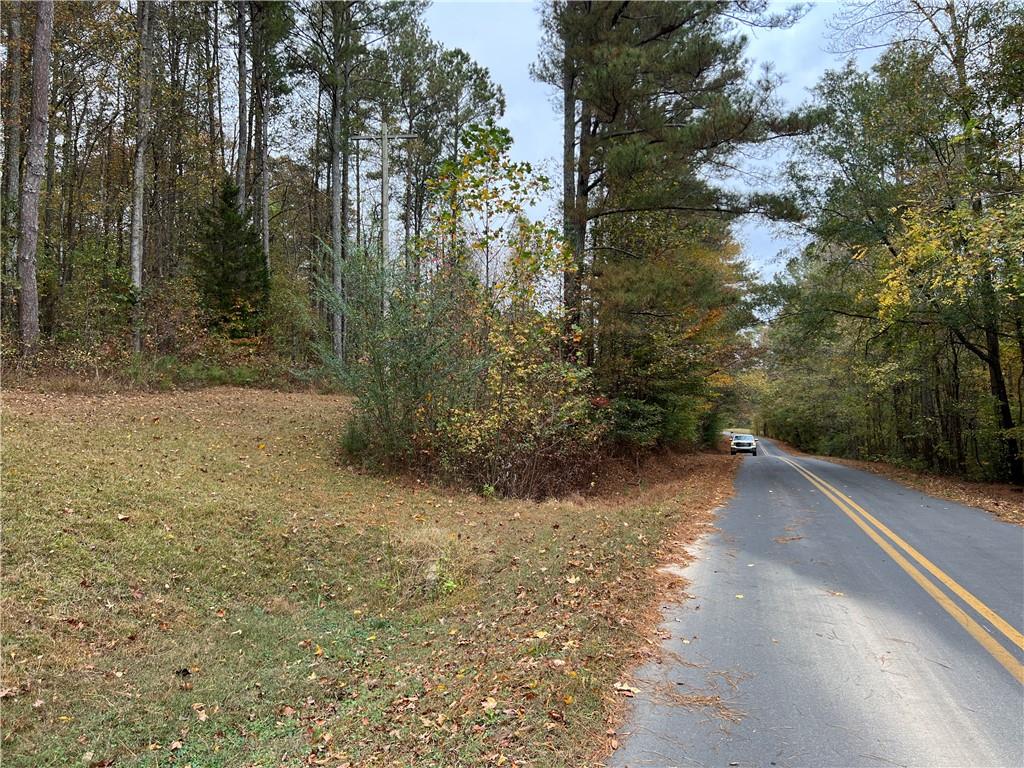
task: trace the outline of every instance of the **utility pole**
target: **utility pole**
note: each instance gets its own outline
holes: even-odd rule
[[[355,155],[356,175],[356,243],[357,249],[362,249],[363,245],[362,236],[361,217],[362,213],[361,200],[361,190],[360,181],[361,177],[360,160],[360,152],[358,143],[356,143]]]
[[[390,142],[396,140],[418,138],[413,134],[389,134],[386,120],[382,120],[381,135],[359,135],[350,137],[357,142],[362,140],[377,141],[381,142],[381,159],[382,179],[381,202],[381,258],[383,264],[386,259],[389,237],[389,152]]]

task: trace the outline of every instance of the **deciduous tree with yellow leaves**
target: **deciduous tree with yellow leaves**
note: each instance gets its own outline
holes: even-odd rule
[[[769,363],[782,386],[769,387],[763,404],[764,417],[775,432],[806,446],[859,455],[878,455],[946,471],[1023,483],[1024,407],[1024,304],[1021,299],[1024,270],[1024,94],[1018,86],[1024,11],[1010,2],[915,2],[887,2],[874,9],[889,18],[895,39],[869,74],[851,68],[827,75],[818,89],[819,101],[831,116],[805,143],[793,176],[811,216],[812,243],[772,292],[780,313],[768,335]],[[784,399],[823,396],[808,380],[822,380],[842,361],[860,375],[837,382],[827,408],[839,411],[822,423]]]

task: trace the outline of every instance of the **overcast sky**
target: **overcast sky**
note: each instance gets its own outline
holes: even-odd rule
[[[553,100],[556,96],[552,89],[531,79],[528,66],[536,59],[541,37],[539,5],[534,1],[480,0],[473,2],[448,2],[436,0],[425,16],[434,37],[446,46],[461,48],[490,70],[492,77],[504,90],[507,102],[506,114],[502,122],[512,133],[514,139],[513,158],[538,165],[553,178],[559,178],[556,162],[561,153],[561,118]],[[807,99],[809,91],[827,69],[841,67],[845,58],[828,52],[829,34],[827,23],[840,6],[834,3],[817,3],[802,20],[789,30],[749,30],[748,56],[759,66],[768,62],[785,79],[779,95],[788,107],[795,107]],[[794,236],[777,230],[764,221],[749,219],[737,224],[736,233],[750,262],[766,277],[781,265],[776,255],[797,245]],[[782,157],[768,158],[768,167],[779,165]]]

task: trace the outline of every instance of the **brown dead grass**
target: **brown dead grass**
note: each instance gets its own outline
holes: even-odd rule
[[[711,511],[729,496],[736,459],[722,454],[665,455],[626,485],[608,479],[593,496],[536,502],[484,500],[476,495],[364,474],[338,460],[338,437],[351,406],[347,397],[222,388],[191,392],[78,395],[9,391],[3,394],[4,581],[3,764],[39,768],[115,760],[118,766],[181,765],[226,766],[283,764],[581,766],[597,761],[623,701],[613,684],[657,648],[658,608],[668,597],[683,597],[681,580],[656,570],[660,564],[687,562],[686,546],[711,525]]]

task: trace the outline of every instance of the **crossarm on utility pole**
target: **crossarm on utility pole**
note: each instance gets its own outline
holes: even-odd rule
[[[350,137],[355,141],[367,140],[380,141],[381,149],[382,187],[381,194],[381,261],[385,261],[389,239],[389,154],[390,142],[394,140],[419,138],[413,134],[389,134],[386,122],[382,125],[381,135],[358,135]]]

